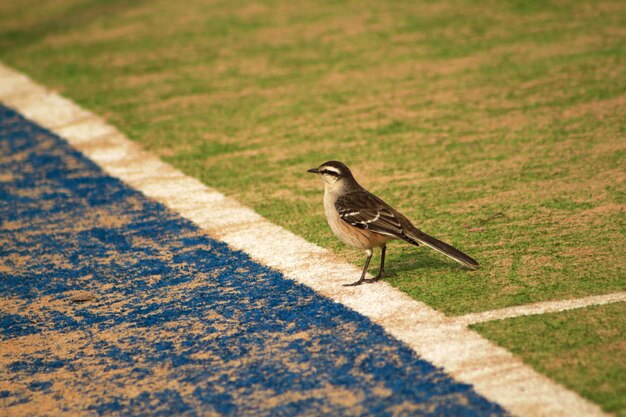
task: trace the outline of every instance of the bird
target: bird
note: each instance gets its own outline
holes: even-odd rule
[[[448,244],[429,235],[416,228],[405,216],[377,196],[369,192],[358,183],[349,168],[342,162],[333,160],[322,163],[319,167],[307,170],[308,172],[319,175],[324,183],[324,211],[331,230],[345,244],[365,251],[367,258],[359,280],[342,286],[357,286],[363,283],[374,283],[383,278],[385,273],[384,268],[387,242],[391,240],[402,240],[416,246],[422,244],[444,254],[463,265],[475,271],[479,266],[475,259]],[[373,278],[365,278],[375,248],[381,248],[381,259],[379,273]]]

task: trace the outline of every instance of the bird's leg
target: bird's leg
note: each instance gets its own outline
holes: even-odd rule
[[[373,283],[378,281],[383,278],[384,278],[384,266],[386,251],[386,245],[383,245],[381,249],[381,259],[380,268],[378,273],[377,276],[371,279],[365,279],[364,281],[369,283]]]
[[[368,267],[371,259],[373,255],[373,250],[369,249],[371,250],[368,250],[368,256],[365,263],[360,279],[358,281],[348,284],[343,284],[343,286],[356,286],[360,285],[364,282]]]

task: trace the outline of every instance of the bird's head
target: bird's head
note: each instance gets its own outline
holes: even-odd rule
[[[309,169],[308,172],[318,174],[322,179],[326,189],[334,189],[343,188],[348,183],[355,182],[354,178],[349,168],[341,162],[337,161],[328,161],[315,168]]]

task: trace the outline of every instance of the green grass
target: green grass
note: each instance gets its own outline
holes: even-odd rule
[[[254,208],[267,218],[361,265],[364,255],[341,245],[326,227],[321,204],[323,187],[306,170],[332,158],[347,162],[364,185],[401,210],[424,231],[449,242],[480,260],[483,268],[472,273],[426,248],[394,243],[388,251],[389,282],[419,300],[452,315],[534,302],[606,293],[626,289],[626,41],[626,6],[623,1],[402,1],[386,2],[364,1],[187,1],[5,0],[0,3],[0,59],[107,118],[131,138],[189,174]],[[567,322],[554,333],[575,332],[586,356],[551,365],[550,359],[569,352],[568,338],[536,330],[555,319],[537,317],[478,326],[480,331],[514,350],[543,371],[611,409],[623,409],[624,388],[613,373],[613,344],[595,343],[595,333],[625,334],[623,314]],[[624,305],[569,313],[578,318]]]
[[[474,329],[520,356],[539,371],[549,375],[561,384],[574,390],[603,407],[606,411],[615,413],[620,417],[626,417],[626,336],[623,329],[623,321],[626,314],[626,303],[618,303],[610,305],[602,306],[548,315],[524,317],[501,321],[474,325]]]

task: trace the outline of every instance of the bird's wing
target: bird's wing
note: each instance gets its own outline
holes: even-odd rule
[[[379,198],[368,192],[360,191],[356,191],[345,194],[336,200],[335,205],[341,219],[355,227],[368,230],[385,235],[402,239],[406,239],[401,215],[394,210]]]
[[[415,245],[424,244],[473,269],[477,269],[479,265],[477,261],[466,254],[448,244],[428,235],[414,227],[407,218],[392,208],[382,200],[369,192],[363,190],[350,192],[338,198],[335,205],[341,219],[355,227],[369,230],[374,232],[404,240]]]

